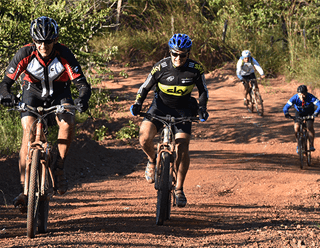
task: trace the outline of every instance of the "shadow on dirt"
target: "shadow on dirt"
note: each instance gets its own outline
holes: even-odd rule
[[[190,155],[192,163],[196,163],[201,160],[206,159],[206,164],[200,165],[202,164],[197,164],[198,169],[204,168],[210,170],[243,170],[266,171],[287,171],[306,173],[313,173],[318,174],[320,170],[319,161],[318,157],[312,159],[312,164],[304,170],[300,170],[300,161],[297,154],[287,155],[289,154],[271,154],[263,153],[263,150],[259,153],[252,153],[248,152],[244,153],[240,151],[228,151],[224,150],[204,151],[194,151],[190,151]],[[206,165],[208,164],[212,165],[209,167]]]

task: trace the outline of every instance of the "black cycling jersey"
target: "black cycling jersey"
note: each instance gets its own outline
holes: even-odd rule
[[[20,75],[22,76],[23,90],[32,90],[34,94],[38,94],[40,98],[44,99],[48,98],[52,98],[64,92],[66,88],[69,88],[72,80],[79,92],[79,97],[86,101],[89,100],[91,93],[90,85],[88,84],[79,64],[70,50],[65,46],[59,43],[55,44],[49,59],[44,60],[40,53],[38,52],[34,43],[26,45],[19,50],[11,61],[5,73],[5,77],[0,85],[0,93],[4,96],[8,94],[13,83],[17,80]]]
[[[186,108],[189,102],[193,88],[196,86],[199,92],[199,107],[206,107],[208,98],[208,91],[206,85],[203,68],[200,64],[188,58],[184,65],[180,67],[175,67],[172,62],[170,57],[167,57],[154,65],[151,72],[138,91],[136,103],[142,104],[150,90],[155,86],[155,98],[159,98],[165,105],[171,108]]]

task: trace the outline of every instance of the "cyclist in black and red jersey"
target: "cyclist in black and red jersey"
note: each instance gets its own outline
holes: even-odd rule
[[[58,25],[54,19],[43,16],[32,21],[30,28],[30,32],[33,42],[22,47],[14,56],[6,70],[4,78],[0,85],[0,96],[2,104],[6,106],[13,106],[18,100],[15,95],[11,93],[10,89],[13,84],[21,74],[23,94],[22,95],[22,102],[35,107],[41,106],[46,107],[61,104],[76,104],[81,108],[81,112],[86,111],[88,107],[88,103],[91,93],[91,88],[86,79],[77,60],[71,51],[64,45],[58,43],[59,29]],[[59,194],[63,194],[67,191],[68,185],[64,170],[64,163],[66,156],[74,135],[74,131],[75,119],[73,115],[67,114],[60,114],[56,116],[56,120],[59,127],[58,140],[58,157],[54,169],[55,181],[57,186],[56,190]],[[20,180],[23,189],[24,183],[27,150],[27,144],[30,128],[35,119],[34,113],[26,112],[22,112],[21,117],[21,121],[23,129],[23,136],[19,159]],[[22,193],[14,199],[14,205],[22,207],[26,206],[27,196]],[[70,86],[72,80],[79,92],[79,97],[73,101],[71,95]]]
[[[139,114],[143,103],[149,91],[155,86],[155,93],[153,101],[148,112],[164,116],[168,114],[176,117],[191,116],[198,114],[201,121],[206,121],[209,115],[207,111],[208,91],[206,85],[203,68],[200,64],[188,57],[193,43],[187,34],[174,34],[168,43],[169,46],[170,56],[156,63],[147,78],[138,91],[135,103],[130,108],[131,113],[135,116]],[[177,163],[178,171],[175,193],[176,201],[178,207],[184,207],[187,202],[183,189],[184,181],[190,164],[189,149],[189,145],[191,133],[191,122],[185,123],[176,124]],[[162,127],[162,123],[155,120],[151,121],[145,118],[142,122],[140,129],[139,140],[143,150],[149,159],[145,172],[145,177],[149,183],[153,183],[155,179],[155,172],[156,154],[154,148],[153,139],[158,132]],[[196,100],[190,96],[195,85],[199,92],[199,105]]]

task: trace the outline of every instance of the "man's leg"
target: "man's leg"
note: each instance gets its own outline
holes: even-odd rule
[[[141,124],[140,128],[139,137],[139,141],[142,148],[142,149],[147,156],[148,158],[148,162],[147,167],[145,173],[146,178],[149,183],[153,183],[154,181],[154,175],[156,162],[155,159],[156,154],[153,141],[154,138],[157,133],[157,129],[155,125],[151,122],[147,120],[144,120]]]
[[[247,96],[248,94],[249,86],[247,81],[244,81],[243,84],[244,88],[243,92],[244,98],[244,105],[246,105],[247,107],[248,103]]]
[[[183,191],[183,187],[187,172],[188,172],[189,167],[190,163],[189,148],[190,139],[190,135],[186,133],[178,133],[175,138],[176,144],[176,151],[177,155],[176,160],[176,166],[178,171],[177,174],[177,179],[175,192],[176,198],[176,202],[178,207],[183,207],[186,205],[187,201]]]
[[[17,207],[19,206],[21,211],[24,212],[26,211],[27,197],[24,193],[25,178],[26,162],[27,155],[28,151],[28,145],[30,130],[30,128],[35,119],[33,116],[26,116],[21,119],[22,129],[23,127],[23,133],[22,142],[19,155],[19,162],[20,182],[22,189],[22,191],[13,201],[14,206]]]
[[[70,147],[72,141],[74,137],[74,131],[75,119],[74,115],[69,114],[65,113],[67,114],[63,114],[57,115],[56,119],[59,127],[58,138],[58,153],[56,162],[54,168],[55,166],[54,171],[56,182],[56,187],[57,191],[60,195],[64,194],[67,190],[68,189],[68,185],[67,180],[65,175],[64,164],[67,153]]]

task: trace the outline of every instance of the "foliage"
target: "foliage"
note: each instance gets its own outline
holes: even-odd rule
[[[100,141],[103,140],[106,135],[108,131],[108,128],[103,125],[98,129],[95,129],[94,135],[93,139],[96,140]]]
[[[134,125],[133,121],[129,120],[129,123],[127,124],[119,130],[116,134],[117,139],[130,139],[135,138],[139,136],[139,128],[135,123]]]
[[[1,138],[0,147],[0,151],[1,155],[7,155],[17,151],[20,147],[21,143],[22,132],[22,128],[20,120],[20,115],[21,114],[16,111],[12,111],[8,112],[5,108],[1,106],[0,109],[1,116],[0,119],[0,134]]]
[[[99,50],[107,45],[117,45],[119,50],[117,57],[120,61],[132,64],[139,64],[149,61],[155,62],[168,55],[167,42],[173,33],[186,33],[193,39],[193,47],[191,51],[191,57],[203,64],[206,71],[212,70],[227,60],[236,60],[240,55],[242,50],[247,49],[251,50],[254,56],[264,68],[266,74],[273,76],[278,73],[285,73],[289,76],[294,77],[301,73],[300,64],[304,59],[309,60],[318,56],[320,30],[318,26],[320,14],[319,0],[311,1],[241,0],[186,0],[176,1],[164,0],[160,1],[152,0],[144,1],[128,0],[122,9],[121,24],[119,31],[112,33],[105,34],[101,37],[95,37],[95,49]],[[222,40],[222,33],[227,22],[226,38]]]
[[[90,65],[94,62],[103,64],[105,57],[91,51],[88,46],[88,42],[94,34],[101,30],[106,19],[111,14],[111,9],[107,7],[100,8],[96,1],[88,0],[70,1],[60,0],[50,1],[46,0],[30,1],[16,0],[12,1],[4,0],[0,2],[0,56],[2,60],[0,64],[0,71],[3,71],[12,57],[21,46],[31,42],[29,31],[31,21],[40,16],[48,16],[56,20],[60,28],[59,35],[60,42],[67,45],[75,54],[82,65]]]

